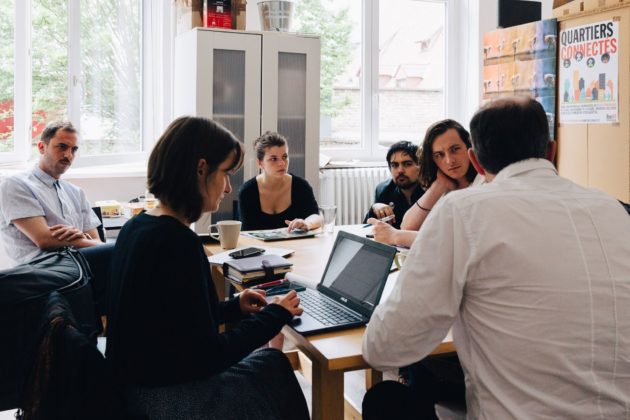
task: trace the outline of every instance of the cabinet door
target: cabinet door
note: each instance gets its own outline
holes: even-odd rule
[[[260,135],[260,77],[261,55],[261,35],[257,34],[204,30],[199,32],[197,55],[197,93],[196,98],[198,115],[208,116],[226,127],[240,140],[245,143],[246,157],[250,163],[253,155],[251,144]],[[232,178],[232,192],[224,198],[218,211],[213,216],[213,221],[232,219],[237,215],[234,211],[239,189],[245,180],[255,175],[250,164]]]
[[[307,179],[318,197],[319,129],[320,44],[318,38],[276,33],[263,33],[262,78],[262,112],[261,131],[277,131],[289,140],[290,172]]]

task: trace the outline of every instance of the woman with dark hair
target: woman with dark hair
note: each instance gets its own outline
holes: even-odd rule
[[[131,413],[155,419],[222,418],[284,419],[309,418],[305,401],[287,358],[277,349],[256,350],[273,338],[288,321],[302,313],[297,295],[292,292],[267,304],[264,292],[247,290],[228,302],[220,302],[210,275],[210,267],[200,239],[189,227],[203,212],[216,211],[223,196],[231,191],[229,176],[243,165],[243,147],[227,129],[205,118],[183,117],[171,123],[154,147],[148,162],[148,188],[160,201],[156,208],[136,216],[126,223],[118,237],[113,256],[107,331],[107,360],[115,380],[126,392]],[[237,323],[227,332],[219,333],[219,325],[228,321]]]
[[[431,210],[440,198],[451,191],[464,188],[483,181],[483,177],[477,177],[477,173],[470,161],[468,155],[468,149],[472,147],[469,133],[457,121],[446,119],[433,124],[428,128],[421,147],[418,152],[420,168],[420,175],[419,182],[426,192],[406,211],[401,224],[401,230],[394,229],[389,225],[373,219],[367,221],[375,226],[374,231],[375,239],[381,242],[402,246],[410,247],[418,231]]]
[[[318,212],[318,206],[312,189],[306,180],[288,172],[289,164],[288,146],[285,138],[280,134],[268,131],[256,140],[254,144],[260,174],[244,183],[239,192],[239,217],[242,223],[243,230],[271,229],[287,226],[289,232],[297,229],[307,231],[319,228],[321,224],[321,217]]]

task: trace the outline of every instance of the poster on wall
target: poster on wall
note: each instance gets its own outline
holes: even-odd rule
[[[619,122],[618,109],[618,59],[619,37],[619,23],[609,20],[576,27],[568,28],[560,32],[560,87],[559,91],[560,101],[559,111],[560,123],[577,124],[607,124]]]
[[[549,19],[541,21],[495,30],[484,34],[483,41],[483,103],[498,97],[521,95],[532,97],[542,104],[548,119],[551,138],[555,138],[556,73],[557,39],[557,19]]]

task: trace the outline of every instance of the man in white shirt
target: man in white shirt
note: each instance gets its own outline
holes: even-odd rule
[[[501,419],[544,418],[630,418],[630,239],[630,218],[616,199],[603,193],[583,188],[559,176],[550,161],[555,153],[555,143],[549,140],[547,117],[540,103],[528,98],[505,98],[482,107],[471,120],[472,148],[469,155],[478,172],[486,177],[488,184],[453,192],[440,201],[432,211],[414,243],[392,293],[373,313],[363,344],[363,357],[377,370],[406,366],[425,357],[437,346],[452,326],[455,346],[466,377],[466,404],[469,418]]]
[[[14,261],[20,263],[26,262],[44,253],[68,246],[81,248],[89,263],[95,277],[101,284],[95,286],[95,293],[98,297],[104,293],[109,270],[109,260],[112,249],[111,245],[103,245],[98,236],[97,228],[101,223],[91,207],[83,191],[79,187],[59,179],[71,165],[78,150],[78,141],[76,129],[70,122],[60,121],[48,124],[42,133],[38,146],[40,157],[38,162],[30,171],[6,178],[0,185],[0,236],[7,254]]]
[[[70,122],[55,122],[46,126],[38,143],[40,158],[38,162],[30,171],[7,178],[0,186],[0,232],[8,255],[17,262],[25,262],[45,252],[68,246],[83,248],[101,244],[96,228],[100,223],[81,189],[60,179],[61,175],[71,166],[78,148],[77,132]]]

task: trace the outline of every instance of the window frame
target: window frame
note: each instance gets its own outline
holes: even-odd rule
[[[132,153],[124,153],[83,156],[79,155],[73,163],[73,167],[83,167],[116,163],[145,162],[154,139],[156,130],[161,129],[165,119],[169,118],[170,107],[165,105],[170,97],[169,84],[161,80],[155,80],[150,73],[148,61],[159,62],[154,57],[164,57],[160,71],[162,77],[170,75],[170,57],[174,35],[172,4],[157,5],[150,0],[141,0],[142,4],[141,28],[142,44],[141,71],[142,86],[141,101],[142,105],[140,151]],[[14,147],[12,152],[0,153],[0,164],[12,163],[17,164],[25,164],[30,160],[32,136],[32,70],[31,63],[32,25],[32,0],[14,0],[14,117]],[[80,0],[67,0],[68,18],[68,41],[69,45],[67,77],[68,97],[68,117],[81,133],[80,121],[81,93],[80,4]],[[160,20],[164,30],[155,32],[160,34],[160,46],[156,47],[149,32],[151,21]],[[153,104],[158,95],[161,110]],[[150,51],[161,47],[162,51]]]
[[[331,157],[332,161],[366,161],[379,162],[383,160],[387,152],[378,145],[379,131],[379,84],[378,79],[379,59],[378,55],[379,37],[379,2],[387,0],[364,0],[362,10],[362,42],[361,47],[363,71],[361,77],[360,85],[361,93],[361,135],[362,143],[360,147],[333,148],[320,148],[321,153]],[[456,93],[461,91],[461,79],[466,76],[461,73],[459,64],[462,59],[457,52],[457,35],[453,29],[459,27],[458,23],[462,11],[458,0],[420,0],[423,1],[443,4],[445,8],[445,46],[446,50],[444,68],[447,69],[444,85],[444,115],[459,120],[463,114],[463,103]],[[418,140],[422,137],[424,133],[418,133]]]

